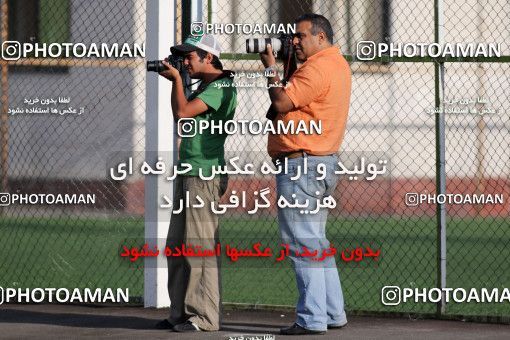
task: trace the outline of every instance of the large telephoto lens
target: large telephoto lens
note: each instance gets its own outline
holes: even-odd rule
[[[265,45],[270,44],[275,52],[279,52],[281,48],[281,43],[280,39],[274,38],[252,38],[250,39],[246,39],[246,52],[249,53],[261,53],[265,51],[267,46]]]
[[[165,70],[166,68],[160,60],[155,60],[157,61],[147,61],[147,71],[150,72],[155,72],[159,73]]]

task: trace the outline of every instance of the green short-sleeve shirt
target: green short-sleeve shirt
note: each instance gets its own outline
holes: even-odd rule
[[[192,164],[192,170],[184,174],[190,176],[198,176],[200,167],[204,176],[211,176],[213,166],[220,166],[225,165],[224,152],[224,144],[227,136],[224,132],[220,134],[217,128],[211,134],[211,126],[221,124],[223,126],[225,122],[234,118],[235,110],[237,102],[237,92],[232,80],[233,79],[227,76],[211,82],[202,92],[196,92],[192,94],[188,100],[199,98],[208,106],[208,110],[200,115],[194,117],[196,130],[201,125],[200,121],[208,121],[210,127],[201,133],[197,132],[194,136],[182,138],[179,153],[179,164],[184,163]]]

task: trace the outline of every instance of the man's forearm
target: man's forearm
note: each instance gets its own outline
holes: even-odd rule
[[[184,88],[182,80],[179,76],[173,82],[171,97],[171,102],[173,115],[176,122],[180,118],[180,114],[188,102],[184,94]]]
[[[277,112],[282,113],[286,113],[294,109],[294,105],[286,93],[283,87],[278,74],[273,77],[268,77],[268,85],[267,85],[270,98],[273,108]]]
[[[280,78],[278,74],[277,74],[273,77],[269,77],[268,80],[268,89],[271,102],[273,103],[276,101],[280,100],[283,93],[284,92],[282,87],[281,86],[280,82]]]
[[[294,106],[292,102],[285,92],[281,84],[280,78],[276,69],[276,61],[274,53],[273,55],[273,50],[270,44],[267,44],[264,52],[260,53],[261,60],[263,64],[266,69],[264,73],[265,75],[268,72],[275,74],[268,77],[268,84],[267,86],[270,98],[272,104],[272,108],[277,112],[282,113],[286,113],[292,110]]]

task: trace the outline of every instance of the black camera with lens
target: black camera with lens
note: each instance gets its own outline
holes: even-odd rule
[[[246,53],[263,53],[266,49],[266,45],[269,44],[272,46],[273,51],[277,53],[277,58],[281,60],[286,60],[293,54],[292,35],[288,34],[282,34],[276,38],[252,38],[246,39]]]
[[[169,55],[168,58],[168,62],[175,68],[180,72],[184,70],[184,66],[183,62],[184,60],[183,56],[175,55]],[[147,71],[150,72],[155,72],[159,73],[164,71],[166,68],[163,64],[163,60],[157,60],[153,61],[147,61]]]
[[[292,75],[297,69],[297,63],[294,48],[292,43],[293,35],[287,34],[282,34],[277,38],[254,38],[246,39],[246,53],[262,53],[266,51],[267,44],[270,44],[274,52],[276,52],[276,58],[283,61],[284,71],[284,76],[281,82],[285,86]],[[266,115],[267,119],[273,120],[277,117],[277,113],[272,104]]]
[[[181,55],[169,55],[167,59],[169,64],[173,67],[178,70],[180,75],[183,82],[184,89],[185,95],[188,99],[192,91],[191,86],[191,79],[189,74],[184,66],[184,57]],[[147,65],[146,67],[148,72],[155,72],[159,73],[165,71],[166,69],[165,65],[164,65],[162,60],[157,60],[153,61],[147,61]]]

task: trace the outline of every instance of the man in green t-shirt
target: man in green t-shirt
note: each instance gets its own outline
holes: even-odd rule
[[[176,178],[173,204],[174,210],[182,210],[177,214],[172,214],[166,245],[172,250],[180,249],[184,246],[193,248],[212,249],[219,243],[218,234],[218,216],[211,211],[211,202],[217,202],[226,189],[226,182],[217,176],[211,180],[202,180],[199,175],[210,177],[213,167],[224,165],[224,145],[227,135],[218,133],[218,129],[213,131],[209,129],[188,137],[183,137],[179,149],[179,166],[184,169],[184,163],[191,165],[191,170]],[[190,36],[184,44],[172,47],[172,54],[184,56],[184,64],[191,78],[202,80],[199,87],[188,99],[185,95],[183,82],[178,71],[165,61],[166,70],[159,74],[173,82],[171,97],[172,111],[176,121],[183,118],[193,119],[197,127],[204,121],[208,121],[208,126],[222,124],[233,119],[235,113],[237,93],[232,80],[232,72],[224,70],[219,59],[220,49],[217,41],[214,36],[205,34],[198,37]],[[195,257],[182,256],[167,256],[168,272],[168,288],[171,304],[169,318],[157,323],[156,328],[167,328],[178,332],[209,331],[220,330],[220,299],[219,256]],[[197,195],[203,202],[202,207],[185,207],[187,192],[194,203]]]

